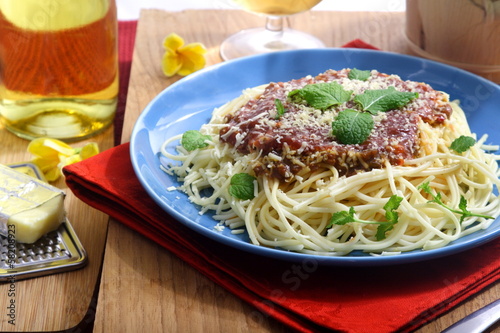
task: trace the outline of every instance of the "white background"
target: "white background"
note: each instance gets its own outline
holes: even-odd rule
[[[223,0],[116,0],[118,8],[118,16],[119,20],[137,20],[139,17],[140,8],[157,9],[162,9],[170,11],[180,11],[188,9],[223,9],[229,7],[223,3]],[[316,10],[358,11],[405,11],[405,0],[324,0],[313,9]]]

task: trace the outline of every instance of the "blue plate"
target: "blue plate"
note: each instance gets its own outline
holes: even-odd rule
[[[319,49],[281,52],[243,58],[209,67],[180,80],[166,89],[150,102],[137,121],[132,134],[130,150],[134,170],[143,186],[156,203],[177,220],[197,232],[224,244],[259,255],[290,261],[314,260],[320,264],[362,266],[409,263],[446,256],[478,246],[500,236],[500,219],[495,220],[489,228],[464,237],[440,249],[425,251],[417,250],[392,256],[373,256],[360,252],[354,252],[346,256],[337,257],[310,255],[253,245],[249,241],[247,234],[233,235],[228,228],[221,232],[213,230],[216,223],[209,214],[199,216],[199,208],[188,201],[186,195],[177,191],[168,191],[169,187],[179,185],[175,178],[164,173],[160,168],[160,163],[169,164],[159,153],[160,147],[167,138],[190,129],[198,129],[209,120],[213,109],[240,95],[243,89],[274,81],[286,81],[309,75],[316,75],[328,69],[356,68],[365,70],[374,69],[386,73],[399,75],[402,79],[426,82],[436,89],[449,93],[452,99],[459,99],[472,128],[478,135],[489,134],[488,143],[500,143],[500,132],[497,127],[500,122],[500,89],[494,83],[460,69],[415,57],[378,51],[354,49]]]

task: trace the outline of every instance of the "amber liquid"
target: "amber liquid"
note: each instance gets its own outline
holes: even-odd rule
[[[0,120],[5,127],[19,136],[29,139],[37,137],[52,137],[70,141],[86,138],[103,130],[112,123],[116,108],[118,89],[117,34],[116,7],[114,1],[103,0],[107,5],[105,15],[86,24],[67,28],[58,28],[54,30],[37,29],[36,24],[20,26],[19,22],[11,22],[0,6]],[[58,10],[54,6],[54,2],[41,1],[36,5],[42,9],[34,13],[50,13],[49,10]],[[65,13],[64,19],[71,23],[75,19]],[[52,8],[42,8],[45,3],[52,3]],[[78,9],[74,15],[82,15]],[[47,21],[54,16],[46,15]],[[79,5],[84,5],[85,1],[79,1]],[[27,0],[11,0],[23,2]],[[38,22],[34,19],[28,22]]]
[[[275,16],[285,16],[294,14],[306,11],[318,4],[322,0],[234,0],[239,6],[248,11],[260,14]]]

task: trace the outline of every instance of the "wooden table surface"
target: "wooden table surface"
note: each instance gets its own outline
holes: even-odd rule
[[[108,235],[94,329],[97,332],[284,332],[288,329],[280,323],[259,313],[253,308],[208,279],[167,251],[115,221],[111,220],[109,224]],[[160,63],[163,52],[162,39],[171,32],[175,32],[184,38],[186,42],[203,42],[208,49],[207,60],[209,65],[220,62],[218,47],[224,38],[241,29],[262,25],[262,19],[242,12],[203,10],[171,13],[157,10],[144,10],[141,15],[138,26],[123,132],[123,142],[128,142],[135,121],[145,106],[161,91],[180,78],[166,78],[161,72]],[[294,28],[315,34],[329,46],[338,47],[357,37],[384,50],[407,54],[404,37],[404,13],[363,12],[317,12],[297,15],[291,18],[290,23]],[[496,284],[473,297],[448,313],[422,327],[418,332],[438,332],[475,310],[500,297],[500,286]]]

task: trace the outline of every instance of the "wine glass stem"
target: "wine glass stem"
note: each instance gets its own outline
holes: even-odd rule
[[[268,31],[272,32],[278,36],[275,36],[279,39],[283,33],[283,18],[278,16],[268,16],[266,19],[266,26],[265,26]]]

